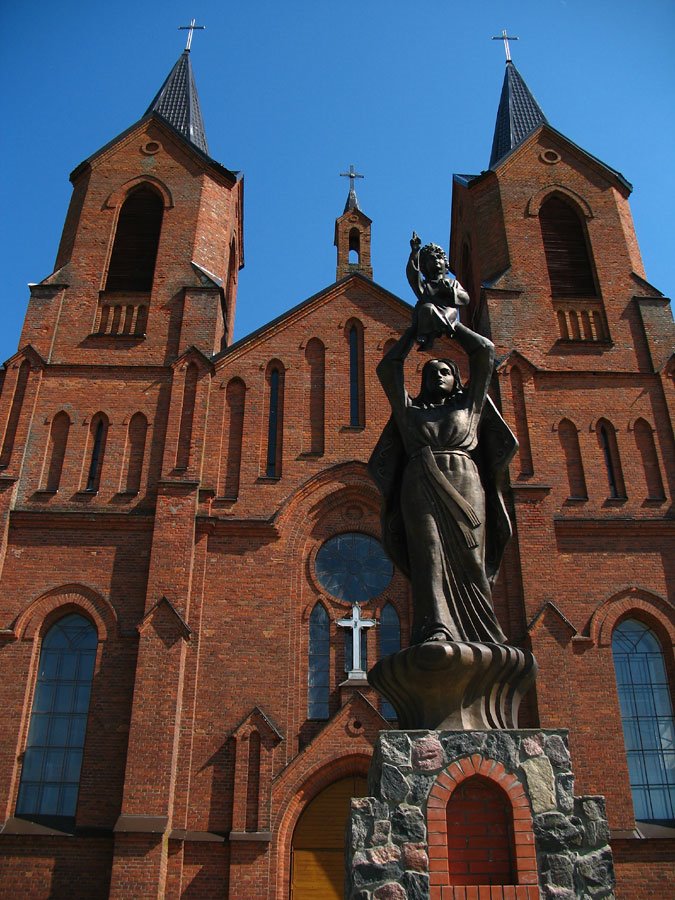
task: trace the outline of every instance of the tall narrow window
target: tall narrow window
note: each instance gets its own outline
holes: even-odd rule
[[[268,433],[266,463],[266,477],[281,477],[281,468],[283,444],[283,377],[279,366],[275,364],[269,369],[267,378],[268,386]]]
[[[198,370],[195,363],[190,363],[186,368],[184,385],[176,462],[176,469],[187,469],[190,463],[193,425],[197,390]]]
[[[127,458],[125,492],[131,494],[136,494],[140,490],[148,423],[146,417],[138,411],[131,419],[129,423],[127,437]]]
[[[636,444],[641,456],[647,492],[647,499],[654,500],[661,500],[665,498],[664,488],[652,430],[648,422],[641,418],[635,422],[634,431]]]
[[[577,212],[570,203],[553,194],[542,204],[539,215],[544,248],[551,288],[552,297],[583,297],[588,298],[596,296],[595,281],[584,226]],[[578,334],[573,335],[578,340]]]
[[[146,184],[133,190],[126,199],[120,211],[108,272],[105,289],[111,291],[151,292],[163,213],[163,201],[160,195]]]
[[[629,772],[636,821],[653,821],[672,824],[675,819],[675,723],[663,651],[655,634],[643,622],[633,619],[625,619],[619,624],[613,633],[612,646]]]
[[[392,604],[388,603],[383,608],[380,619],[379,637],[380,645],[380,658],[392,655],[401,650],[400,625],[398,613]],[[389,720],[394,720],[398,717],[393,707],[388,701],[382,700],[381,705],[382,715]]]
[[[565,460],[569,487],[569,498],[574,499],[587,499],[587,490],[578,437],[577,427],[568,419],[563,419],[558,426],[558,433]]]
[[[349,347],[349,414],[351,427],[359,427],[365,425],[365,407],[363,369],[363,328],[360,322],[355,321],[348,324],[347,332]]]
[[[614,427],[607,420],[601,420],[597,427],[598,439],[603,456],[607,473],[610,495],[611,499],[624,499],[626,494],[616,435]]]
[[[511,388],[515,419],[516,432],[519,445],[518,456],[521,476],[529,476],[533,474],[533,465],[523,382],[522,374],[517,366],[512,366],[510,374]]]
[[[50,429],[47,465],[44,482],[44,490],[55,493],[59,489],[70,427],[70,418],[66,412],[61,411],[53,418]]]
[[[39,669],[15,815],[44,823],[57,825],[75,817],[91,687],[97,649],[97,633],[90,621],[78,614],[69,614],[53,625],[44,637],[40,654]]]
[[[19,370],[8,421],[0,454],[0,468],[8,467],[14,445],[20,415],[22,408],[28,379],[30,371],[30,363],[25,359],[21,364]]]
[[[91,453],[85,490],[92,493],[97,492],[99,488],[107,438],[108,422],[107,417],[102,413],[97,413],[91,420],[89,436],[89,444],[91,447]]]
[[[225,401],[226,405],[226,420],[224,424],[226,431],[227,455],[222,492],[222,496],[229,499],[236,499],[239,492],[244,417],[246,388],[244,382],[238,378],[234,378],[227,385]]]
[[[309,621],[308,697],[308,717],[312,719],[327,719],[329,715],[330,671],[330,625],[327,611],[322,604],[317,603],[312,611]]]
[[[360,231],[356,228],[351,228],[349,232],[349,264],[359,265],[360,261],[361,250],[360,243]]]
[[[325,390],[325,349],[323,343],[316,337],[307,342],[305,353],[307,367],[306,406],[305,445],[309,453],[320,456],[324,451]]]

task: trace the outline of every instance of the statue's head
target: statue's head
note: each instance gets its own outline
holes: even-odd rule
[[[424,364],[421,375],[421,388],[417,400],[423,403],[441,403],[450,400],[463,392],[463,388],[459,368],[454,361],[444,358],[429,360]]]
[[[431,243],[422,247],[419,252],[419,264],[420,270],[425,277],[432,279],[438,278],[441,275],[448,269],[449,265],[445,252],[439,245]]]

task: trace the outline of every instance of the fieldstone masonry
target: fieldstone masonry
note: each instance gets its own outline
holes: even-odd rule
[[[447,852],[445,805],[455,786],[476,774],[497,781],[512,801],[518,866],[517,884],[505,888],[503,897],[550,900],[597,900],[614,897],[614,870],[603,796],[576,797],[566,730],[514,730],[485,732],[430,731],[392,731],[380,733],[369,775],[369,797],[354,799],[347,836],[347,875],[345,896],[350,900],[430,900],[484,895],[477,888],[457,889],[449,885],[446,861],[438,862]],[[493,885],[491,897],[498,896]]]

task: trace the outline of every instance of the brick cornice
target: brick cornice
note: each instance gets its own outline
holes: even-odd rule
[[[105,531],[138,531],[151,530],[154,522],[154,515],[130,516],[125,513],[114,513],[106,511],[91,513],[61,511],[47,512],[41,510],[28,510],[12,511],[10,523],[12,527],[28,530],[79,530],[83,528],[91,529],[93,525]]]

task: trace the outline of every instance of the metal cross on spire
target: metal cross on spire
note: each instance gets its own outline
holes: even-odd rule
[[[509,36],[505,28],[500,36],[493,36],[491,40],[501,40],[504,42],[504,46],[506,58],[507,63],[512,61],[511,56],[509,42],[511,40],[519,40],[519,38],[515,36]]]
[[[362,642],[361,633],[366,629],[376,626],[377,622],[372,619],[362,618],[360,606],[358,602],[354,602],[352,609],[352,614],[351,618],[340,619],[336,623],[340,628],[352,628],[352,665],[348,673],[348,680],[361,680],[366,678],[366,673],[362,667]]]
[[[364,178],[365,176],[356,172],[354,165],[349,165],[349,172],[344,173],[340,173],[340,177],[348,177],[350,180],[350,191],[355,191],[355,179],[360,178]]]
[[[192,40],[194,30],[205,30],[206,26],[200,26],[196,25],[196,19],[192,18],[190,25],[186,26],[179,26],[177,30],[188,30],[188,35],[185,50],[190,52]]]

